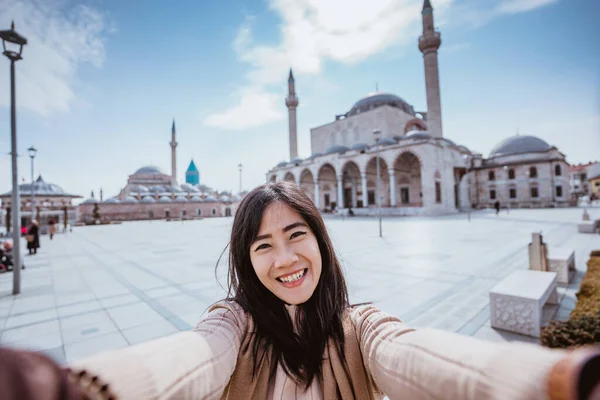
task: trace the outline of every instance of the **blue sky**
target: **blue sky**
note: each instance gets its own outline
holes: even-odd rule
[[[135,169],[152,163],[170,174],[170,127],[175,117],[178,135],[178,176],[181,181],[192,156],[201,173],[201,182],[221,190],[237,190],[239,183],[238,163],[243,162],[243,185],[246,190],[265,181],[265,172],[288,155],[287,112],[284,104],[288,68],[293,66],[300,103],[298,110],[299,154],[310,156],[310,128],[330,122],[375,88],[399,95],[420,111],[426,108],[422,57],[416,45],[420,30],[421,0],[275,0],[132,1],[0,0],[0,29],[6,29],[14,18],[17,30],[30,40],[17,67],[19,174],[29,180],[30,168],[26,150],[32,143],[39,149],[35,169],[47,180],[85,197],[102,187],[106,196],[115,196]],[[496,143],[517,132],[539,136],[565,153],[570,164],[599,159],[600,139],[600,52],[598,48],[600,3],[595,0],[431,0],[443,42],[439,54],[444,136],[486,156]],[[0,191],[10,190],[9,62],[0,59],[0,128]]]

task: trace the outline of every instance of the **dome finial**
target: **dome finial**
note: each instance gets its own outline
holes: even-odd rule
[[[376,82],[375,87],[375,92],[379,92],[378,83],[379,82]]]

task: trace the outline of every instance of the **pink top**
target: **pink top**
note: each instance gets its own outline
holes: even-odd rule
[[[413,330],[396,317],[389,316],[371,305],[355,307],[350,315],[356,329],[366,369],[379,389],[391,399],[421,399],[524,400],[547,399],[546,387],[549,370],[566,352],[546,349],[536,345],[520,343],[494,343],[443,331],[430,329]],[[222,308],[216,309],[197,325],[193,332],[183,332],[119,350],[109,351],[74,363],[73,368],[83,368],[101,377],[121,399],[219,399],[234,370],[247,318],[245,314],[237,304],[235,313]],[[323,399],[318,383],[313,384],[305,394],[279,369],[275,380],[270,386],[270,399]]]

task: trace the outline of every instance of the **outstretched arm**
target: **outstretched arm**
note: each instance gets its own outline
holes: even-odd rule
[[[567,355],[565,351],[551,350],[528,344],[514,343],[498,344],[444,331],[429,329],[413,330],[397,318],[388,315],[372,306],[362,306],[352,309],[351,316],[356,328],[365,365],[379,389],[391,399],[453,399],[457,400],[548,399],[548,381],[552,368]]]
[[[74,363],[71,367],[75,372],[85,370],[92,376],[97,376],[104,382],[108,383],[110,391],[120,399],[219,399],[235,368],[238,353],[246,323],[241,314],[222,308],[217,308],[198,324],[193,332],[183,332],[119,350],[106,352]]]

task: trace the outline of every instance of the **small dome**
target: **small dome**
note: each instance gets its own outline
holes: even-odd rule
[[[323,155],[322,153],[315,153],[311,155],[308,159],[313,159],[319,157]]]
[[[227,195],[223,195],[219,197],[219,201],[222,201],[226,202],[230,201],[229,197]]]
[[[405,137],[407,138],[414,139],[431,139],[432,137],[427,131],[413,130],[407,133]]]
[[[393,94],[380,92],[376,92],[374,93],[370,93],[365,97],[356,102],[348,113],[348,117],[353,115],[386,105],[398,108],[411,115],[415,115],[414,108],[401,98]]]
[[[121,202],[123,203],[127,203],[131,204],[134,203],[138,203],[138,202],[134,197],[128,196]]]
[[[392,136],[394,137],[392,138],[398,142],[406,138],[405,136],[398,135],[394,135],[396,136]]]
[[[456,146],[456,145],[457,144],[452,141],[446,138],[442,138],[444,137],[440,138],[437,138],[438,140],[446,142],[449,144]]]
[[[152,166],[144,166],[136,171],[133,175],[144,175],[159,174],[163,174],[163,173],[158,167]]]
[[[278,162],[277,167],[283,167],[287,165],[288,163],[287,161],[283,161],[279,163]]]
[[[239,202],[241,201],[241,197],[237,195],[233,195],[235,196],[232,196],[231,201],[234,202]]]
[[[504,140],[494,147],[490,154],[489,158],[514,154],[528,153],[531,152],[546,152],[552,148],[548,143],[541,139],[533,136],[519,136],[510,137]]]
[[[110,198],[103,201],[103,203],[112,204],[116,204],[121,202],[116,198],[112,197],[114,198]]]
[[[355,144],[350,147],[351,150],[358,150],[356,151],[364,150],[368,149],[370,147],[368,144],[361,142]]]
[[[157,185],[150,187],[150,192],[157,193],[161,193],[166,191],[166,190],[163,186]]]
[[[149,196],[145,196],[140,202],[141,203],[155,203],[155,199],[153,197]]]
[[[218,200],[213,196],[209,196],[204,199],[205,202],[217,202]]]
[[[81,203],[82,204],[94,204],[100,202],[96,199],[94,198],[90,198]]]
[[[201,202],[203,201],[201,197],[197,195],[193,195],[189,201],[194,202]]]
[[[146,186],[142,185],[138,185],[132,190],[139,193],[148,192],[149,192],[149,188]]]
[[[384,146],[387,145],[393,145],[397,144],[396,140],[390,137],[384,137],[379,140],[379,144]]]
[[[291,160],[290,164],[300,164],[303,160],[304,159],[298,158],[293,158],[295,159]]]
[[[347,147],[342,145],[335,145],[327,149],[326,154],[340,153],[344,153],[349,150],[351,150]]]
[[[161,202],[165,203],[166,202],[172,202],[171,198],[167,196],[163,196],[161,197],[160,197],[158,201]]]

